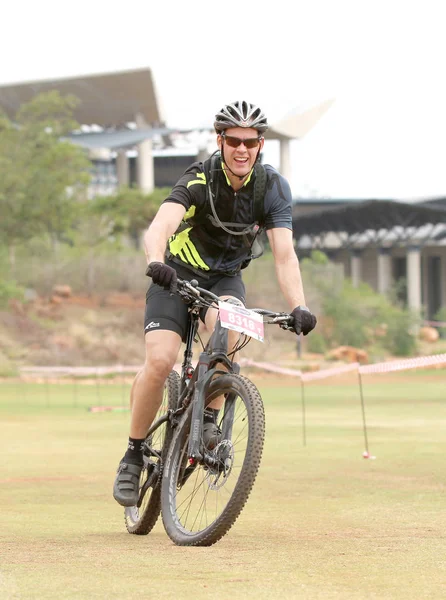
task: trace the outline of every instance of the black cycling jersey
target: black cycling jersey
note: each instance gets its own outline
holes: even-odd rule
[[[168,255],[195,269],[220,273],[237,273],[250,254],[251,250],[244,235],[231,235],[215,223],[207,196],[207,183],[202,162],[195,162],[187,169],[164,202],[180,203],[186,210],[183,223],[175,234],[168,241]],[[213,175],[213,190],[219,190],[214,200],[217,216],[221,222],[250,225],[255,222],[253,198],[255,172],[253,170],[241,189],[235,192],[223,168]],[[281,227],[292,229],[292,200],[290,187],[286,179],[270,165],[264,165],[267,176],[267,180],[264,201],[264,229]]]

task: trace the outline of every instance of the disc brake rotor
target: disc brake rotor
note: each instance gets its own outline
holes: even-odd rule
[[[232,470],[234,462],[234,448],[232,442],[229,440],[222,440],[215,448],[213,451],[214,458],[218,460],[216,468],[209,469],[207,480],[208,478],[208,485],[210,489],[215,490],[221,488],[226,482]]]

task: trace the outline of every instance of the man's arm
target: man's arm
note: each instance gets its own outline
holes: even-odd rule
[[[152,262],[164,262],[164,258],[168,239],[174,234],[181,222],[186,211],[185,207],[180,204],[169,202],[162,204],[150,226],[144,236],[144,247],[148,265]]]
[[[293,244],[292,230],[286,228],[273,228],[266,231],[274,257],[276,273],[279,285],[284,296],[292,310],[298,306],[305,306],[305,299],[299,263]]]

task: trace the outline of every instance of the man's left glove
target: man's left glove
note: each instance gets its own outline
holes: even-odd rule
[[[148,266],[146,271],[146,275],[152,278],[153,283],[158,285],[169,291],[174,292],[176,288],[177,278],[177,274],[175,270],[171,267],[161,262],[151,262]]]
[[[303,333],[303,335],[306,335],[315,328],[317,321],[316,317],[310,311],[307,307],[303,306],[298,306],[291,312],[291,316],[295,319],[293,320],[292,325],[297,335],[298,334]]]

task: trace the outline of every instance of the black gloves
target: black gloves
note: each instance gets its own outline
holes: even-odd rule
[[[291,312],[291,316],[295,319],[292,323],[294,329],[297,334],[303,333],[303,335],[306,335],[315,328],[317,321],[316,317],[310,312],[308,308],[302,306],[298,306]]]
[[[148,266],[146,271],[146,275],[152,278],[153,283],[157,284],[167,290],[174,291],[176,287],[177,277],[176,271],[171,267],[161,262],[151,262]]]

